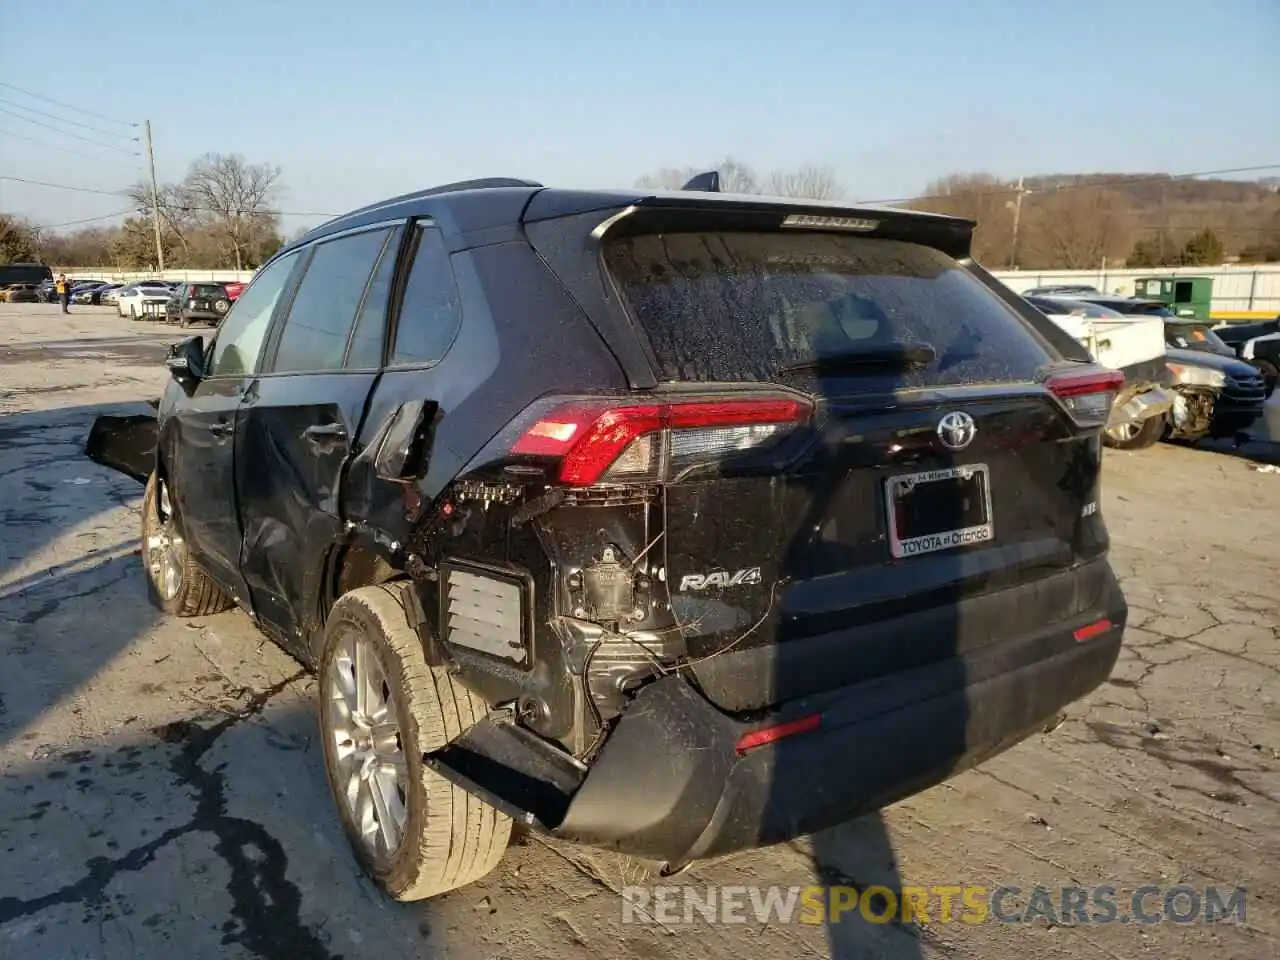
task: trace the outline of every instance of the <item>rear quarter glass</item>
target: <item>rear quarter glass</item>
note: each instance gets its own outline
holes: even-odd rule
[[[934,248],[908,242],[822,233],[695,232],[641,235],[606,242],[605,265],[620,288],[629,311],[647,337],[657,361],[660,380],[718,382],[785,380],[797,385],[797,375],[778,376],[779,368],[898,342],[925,342],[935,348],[935,360],[916,368],[863,367],[813,375],[842,393],[874,393],[928,387],[1027,381],[1052,358],[1028,331],[1021,319],[956,261]]]

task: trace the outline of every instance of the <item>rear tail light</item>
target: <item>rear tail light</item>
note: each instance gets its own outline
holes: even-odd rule
[[[812,405],[800,398],[772,396],[710,400],[684,400],[656,403],[633,403],[588,400],[564,402],[539,415],[511,446],[513,455],[553,457],[560,459],[559,481],[574,486],[626,482],[675,480],[695,467],[768,446],[808,419]]]
[[[1124,382],[1123,374],[1117,371],[1091,367],[1081,371],[1073,371],[1055,374],[1046,380],[1045,386],[1064,406],[1078,425],[1088,427],[1105,425],[1116,397]]]

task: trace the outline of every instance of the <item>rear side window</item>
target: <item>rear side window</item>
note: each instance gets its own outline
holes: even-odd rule
[[[934,249],[906,242],[827,234],[712,232],[637,236],[606,243],[605,261],[657,357],[660,379],[691,381],[761,381],[775,379],[782,367],[870,351],[897,343],[928,343],[937,357],[925,366],[901,370],[877,366],[844,367],[831,375],[840,379],[842,392],[877,391],[929,386],[1029,380],[1049,357],[1017,315],[954,260]]]
[[[390,230],[382,229],[347,236],[317,244],[288,313],[272,367],[274,372],[315,372],[341,369],[357,310]]]
[[[437,229],[427,225],[418,225],[413,239],[412,262],[398,317],[395,345],[391,361],[393,365],[431,364],[439,361],[448,349],[455,335],[460,317],[460,305],[449,256]]]

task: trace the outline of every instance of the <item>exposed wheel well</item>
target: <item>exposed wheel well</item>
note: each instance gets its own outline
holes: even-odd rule
[[[360,587],[378,585],[401,577],[405,574],[378,552],[356,543],[336,547],[330,554],[319,599],[319,621],[322,627],[335,602],[347,592]]]

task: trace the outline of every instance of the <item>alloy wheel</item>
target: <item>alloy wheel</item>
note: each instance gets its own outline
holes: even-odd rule
[[[145,544],[148,570],[158,592],[164,600],[172,600],[181,588],[185,543],[177,529],[173,514],[168,488],[164,481],[157,479],[157,491],[153,515]]]
[[[408,770],[393,691],[372,642],[355,625],[344,625],[322,681],[330,750],[330,776],[367,851],[379,860],[393,855],[403,842],[408,816]]]

